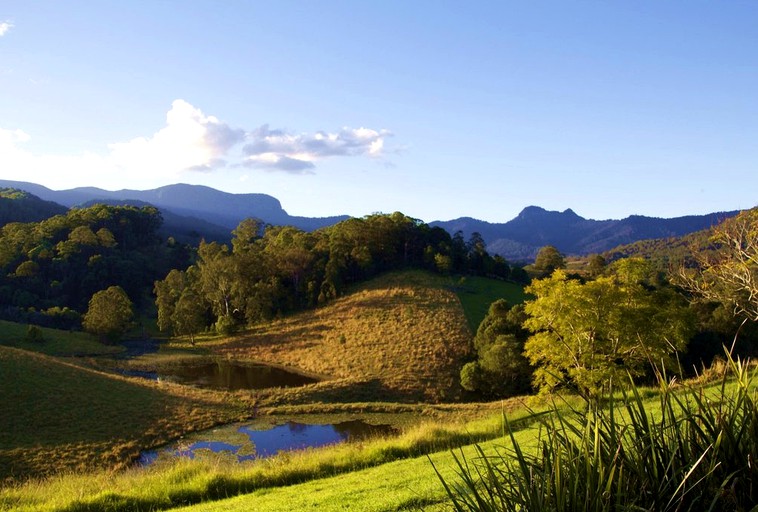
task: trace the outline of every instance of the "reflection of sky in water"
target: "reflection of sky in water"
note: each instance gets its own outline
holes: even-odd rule
[[[304,449],[310,447],[319,447],[340,442],[352,438],[363,438],[371,435],[392,433],[396,431],[387,425],[371,425],[356,420],[333,425],[315,425],[290,422],[265,430],[255,430],[247,426],[240,426],[236,431],[247,436],[251,444],[236,445],[226,442],[209,440],[195,442],[186,446],[178,443],[162,450],[142,452],[139,461],[139,465],[148,465],[154,462],[160,454],[193,458],[199,453],[209,450],[215,453],[227,453],[242,461],[271,456],[281,451]]]
[[[252,430],[248,427],[240,427],[238,431],[247,435],[256,448],[257,455],[261,457],[271,456],[280,451],[323,446],[341,441],[347,438],[336,431],[333,425],[306,425],[290,422],[270,429],[262,431],[258,430]]]

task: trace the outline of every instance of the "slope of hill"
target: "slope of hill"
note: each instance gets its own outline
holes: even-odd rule
[[[353,390],[341,400],[424,400],[429,401],[450,400],[460,392],[458,380],[463,357],[468,353],[471,336],[460,302],[454,293],[446,289],[447,279],[420,271],[407,271],[384,275],[367,283],[357,291],[319,309],[304,312],[255,329],[219,348],[220,352],[233,357],[286,365],[317,374],[359,382]],[[368,389],[369,396],[355,396],[359,388]]]
[[[59,214],[64,214],[68,209],[64,206],[50,201],[45,201],[34,195],[23,190],[15,188],[0,188],[0,227],[11,222],[37,222]]]
[[[82,469],[123,463],[138,456],[141,447],[164,442],[194,428],[206,428],[221,421],[229,421],[237,417],[222,397],[210,392],[169,385],[158,386],[150,383],[106,374],[47,356],[0,346],[0,475],[0,479],[13,476],[38,475],[53,469],[75,468]]]
[[[569,209],[563,212],[549,211],[533,205],[524,209],[515,219],[500,225],[469,218],[462,218],[444,222],[437,221],[429,225],[442,227],[451,232],[460,230],[467,238],[474,232],[479,232],[488,244],[488,251],[512,261],[532,261],[541,246],[552,245],[567,255],[584,255],[603,252],[620,245],[647,239],[655,239],[680,236],[710,227],[729,217],[736,215],[738,211],[712,213],[712,214],[664,219],[635,215],[619,220],[599,220],[585,219]]]
[[[16,181],[0,180],[0,186],[16,188],[30,192],[43,199],[57,202],[69,207],[100,200],[113,200],[120,201],[131,200],[142,201],[179,216],[200,218],[207,222],[225,227],[229,230],[236,228],[241,220],[252,217],[274,225],[292,225],[305,230],[311,230],[334,224],[348,217],[338,216],[322,218],[314,218],[291,216],[282,208],[278,200],[266,194],[231,194],[200,185],[175,184],[145,191],[135,190],[108,191],[92,187],[85,187],[59,191],[55,191],[36,184]]]
[[[675,237],[647,239],[617,246],[602,253],[603,257],[609,262],[619,259],[633,257],[645,258],[654,262],[664,271],[671,264],[677,265],[683,262],[692,255],[693,249],[702,250],[707,249],[709,245],[709,239],[712,234],[712,229],[709,228]]]

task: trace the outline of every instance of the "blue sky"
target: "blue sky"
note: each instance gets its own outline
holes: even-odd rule
[[[265,193],[277,197],[290,214],[312,216],[400,211],[427,221],[469,216],[504,223],[529,204],[560,211],[569,208],[590,219],[622,218],[632,214],[668,217],[754,207],[758,199],[758,2],[652,1],[616,2],[276,1],[65,1],[5,0],[0,5],[0,178],[37,182],[56,190],[89,185],[109,189],[147,189],[178,182],[202,184],[227,191]]]

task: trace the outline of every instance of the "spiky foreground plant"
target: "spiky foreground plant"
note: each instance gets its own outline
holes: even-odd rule
[[[478,447],[478,457],[466,459],[462,454],[455,456],[459,479],[453,482],[441,480],[456,511],[621,511],[758,510],[758,410],[754,385],[755,371],[728,356],[728,365],[720,385],[708,388],[698,384],[673,386],[661,377],[658,407],[652,407],[643,400],[640,389],[632,385],[630,389],[584,410],[554,406],[550,414],[539,416],[540,432],[535,446],[521,446],[510,433],[510,446],[493,455]]]

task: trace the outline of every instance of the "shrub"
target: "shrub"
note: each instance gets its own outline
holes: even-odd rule
[[[26,334],[25,341],[31,343],[42,343],[45,341],[44,336],[40,328],[33,325],[29,325]]]

